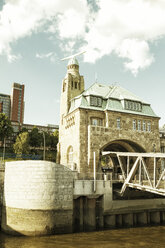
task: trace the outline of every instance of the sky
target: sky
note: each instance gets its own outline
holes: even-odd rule
[[[97,74],[97,82],[105,84],[116,84],[121,86],[134,93],[146,102],[150,103],[155,113],[160,117],[160,126],[165,124],[165,38],[165,0],[159,0],[64,0],[0,0],[0,93],[10,94],[13,81],[25,85],[25,111],[24,122],[36,125],[59,124],[60,99],[62,80],[66,74],[68,61],[61,61],[62,58],[83,51],[87,52],[77,57],[80,68],[80,74],[84,76],[86,89],[94,82]]]

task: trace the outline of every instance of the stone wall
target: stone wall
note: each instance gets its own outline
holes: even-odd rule
[[[0,224],[1,222],[2,205],[3,195],[4,181],[4,172],[5,170],[4,163],[0,162]]]
[[[80,151],[79,126],[79,119],[80,119],[79,115],[79,111],[74,111],[74,112],[63,119],[63,125],[61,126],[61,130],[59,140],[60,152],[59,150],[60,156],[60,163],[71,168],[72,168],[73,163],[72,162],[70,163],[68,156],[68,150],[71,146],[72,147],[74,152],[73,155],[73,161],[79,172],[80,170],[79,161],[80,155]],[[73,122],[69,121],[72,120],[74,117],[74,121]]]
[[[122,140],[135,143],[142,150],[146,152],[153,152],[153,145],[156,152],[160,152],[159,124],[158,124],[159,118],[148,117],[146,116],[136,115],[110,111],[106,113],[100,111],[96,111],[80,109],[79,122],[80,157],[79,158],[80,168],[85,168],[86,172],[90,173],[93,166],[93,152],[96,152],[96,156],[97,156],[96,160],[98,165],[100,152],[102,149],[112,142]],[[151,123],[151,132],[146,129],[145,133],[144,131],[133,130],[133,120],[140,121],[142,126],[143,120]],[[91,118],[95,118],[93,117],[102,119],[103,126],[91,126]],[[121,121],[121,126],[119,130],[117,127],[116,121],[119,117]],[[129,151],[134,151],[134,148],[130,146],[126,149]]]
[[[163,152],[165,152],[165,134],[164,136],[160,138],[160,143],[162,153]]]
[[[72,232],[73,199],[73,176],[71,171],[62,165],[44,161],[19,161],[15,162],[10,162],[6,163],[4,193],[3,203],[2,222],[2,230],[9,233],[31,235],[40,235],[56,233],[67,233]]]
[[[96,162],[98,166],[100,156],[100,151],[106,147],[110,143],[115,141],[118,142],[119,140],[126,141],[124,146],[127,146],[127,150],[134,152],[134,148],[127,142],[131,142],[138,146],[141,151],[148,152],[154,152],[152,151],[160,152],[159,122],[159,118],[152,117],[132,114],[110,111],[106,112],[93,110],[81,109],[76,109],[75,111],[67,115],[64,119],[63,125],[61,127],[62,130],[59,143],[60,147],[60,154],[61,158],[60,162],[68,167],[68,159],[67,150],[69,146],[73,146],[73,163],[77,164],[77,169],[79,173],[86,173],[86,175],[92,171],[93,171],[93,152],[96,152]],[[102,126],[91,126],[91,118],[98,118],[102,120]],[[141,131],[135,130],[133,130],[133,120],[136,120],[136,124],[141,120]],[[120,118],[121,122],[120,130],[117,126],[117,118]],[[142,126],[144,120],[146,123],[146,131],[142,131]],[[148,121],[151,123],[151,131],[148,131],[147,126]],[[68,121],[73,119],[74,117],[74,122]]]

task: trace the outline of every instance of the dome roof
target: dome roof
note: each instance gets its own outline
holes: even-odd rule
[[[69,60],[68,65],[71,65],[76,64],[74,65],[79,65],[78,60],[77,61],[76,57],[73,57]]]

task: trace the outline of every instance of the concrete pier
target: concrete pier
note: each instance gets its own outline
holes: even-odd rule
[[[84,227],[85,231],[92,231],[96,230],[96,207],[95,209],[96,203],[96,199],[91,199],[85,198],[84,207]]]
[[[137,215],[137,225],[142,226],[143,226],[147,225],[148,221],[147,217],[147,213],[145,212],[139,212],[141,213],[137,213],[136,217]]]
[[[129,214],[124,214],[122,219],[123,221],[123,226],[129,227],[133,227],[133,213],[127,213]]]
[[[2,222],[1,226],[3,231],[12,234],[20,234],[33,236],[40,235],[44,235],[56,233],[68,233],[72,232],[73,197],[73,179],[72,172],[67,168],[61,165],[44,161],[20,161],[18,162],[10,162],[6,163],[5,174],[4,193],[2,215]]]
[[[151,212],[150,215],[150,223],[153,224],[159,224],[160,222],[160,212],[158,211],[154,211],[156,212]]]
[[[103,229],[119,228],[165,224],[165,198],[155,198],[153,203],[153,199],[113,200],[113,184],[109,181],[97,180],[95,190],[93,180],[86,180],[78,179],[74,172],[62,165],[49,162],[39,161],[20,161],[6,163],[5,179],[4,188],[2,216],[1,223],[1,229],[5,232],[16,235],[19,234],[32,236],[74,232],[91,231]],[[3,188],[2,181],[1,182],[1,194]]]
[[[122,227],[122,214],[117,214],[116,217],[116,227]]]
[[[111,228],[109,229],[114,228],[116,227],[116,216],[114,215],[108,215],[110,216],[106,216],[104,219],[105,228]]]

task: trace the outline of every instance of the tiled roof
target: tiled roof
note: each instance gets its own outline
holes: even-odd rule
[[[119,86],[110,86],[97,83],[94,83],[93,85],[86,90],[80,95],[72,99],[71,104],[70,112],[78,108],[83,108],[87,109],[103,111],[108,110],[127,113],[156,117],[158,116],[154,113],[154,112],[149,104],[145,102],[134,94],[123,88]],[[123,100],[128,100],[141,103],[142,105],[142,110],[140,111],[129,110],[125,109],[123,104]],[[102,105],[101,107],[97,106],[91,106],[90,103],[90,96],[94,96],[101,97],[102,99]]]
[[[95,83],[84,92],[83,91],[83,95],[93,95],[100,96],[104,98],[114,98],[122,100],[123,99],[127,99],[137,101],[143,102],[142,99],[141,99],[134,94],[123,88],[121,86],[107,85],[102,84],[98,83]]]

